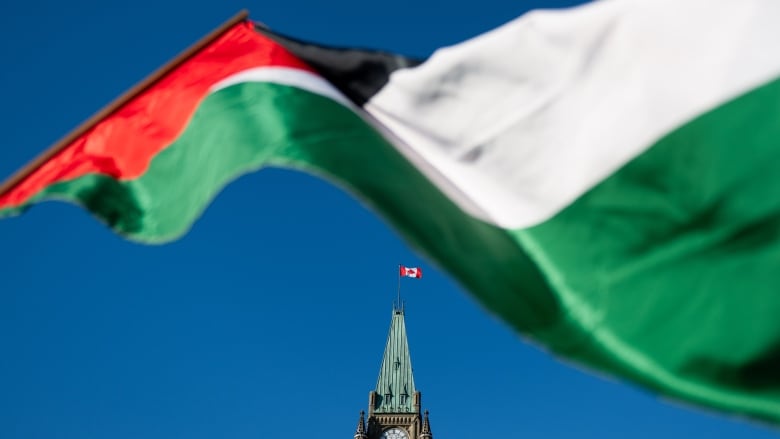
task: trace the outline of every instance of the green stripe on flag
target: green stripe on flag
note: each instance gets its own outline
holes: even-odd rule
[[[780,119],[780,81],[776,80],[701,116],[664,137],[651,148],[547,222],[527,230],[514,232],[550,281],[560,300],[584,333],[592,334],[592,346],[574,354],[587,364],[593,362],[592,351],[603,349],[615,358],[617,369],[670,394],[692,398],[704,404],[749,414],[776,422],[780,421],[780,293],[778,286],[780,263]]]

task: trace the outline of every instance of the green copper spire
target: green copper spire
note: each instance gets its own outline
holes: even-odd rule
[[[394,308],[392,318],[376,389],[376,397],[374,407],[374,413],[413,413],[413,401],[416,390],[414,384],[412,369],[404,319],[404,312],[402,308]]]

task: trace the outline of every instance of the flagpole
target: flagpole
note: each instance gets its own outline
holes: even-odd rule
[[[401,307],[400,296],[401,278],[400,269],[401,271],[401,266],[399,263],[397,273],[398,277],[397,298],[397,309],[401,310],[400,309]]]
[[[108,105],[96,113],[60,140],[6,180],[0,184],[0,195],[8,191],[40,166],[73,142],[77,138],[93,127],[99,122],[116,111],[123,105],[141,93],[185,61],[218,38],[237,23],[247,19],[248,15],[247,10],[242,10],[216,29],[182,52],[156,71],[127,91]]]

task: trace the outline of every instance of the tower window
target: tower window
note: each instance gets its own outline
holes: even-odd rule
[[[384,400],[385,404],[391,404],[392,396],[392,394],[390,393],[386,393],[384,396]]]
[[[406,404],[408,398],[408,394],[404,393],[400,395],[400,404]]]

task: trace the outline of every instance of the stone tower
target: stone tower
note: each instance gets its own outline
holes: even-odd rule
[[[368,419],[365,419],[365,412],[361,412],[354,439],[433,439],[428,418],[428,412],[421,413],[421,394],[415,387],[406,332],[403,307],[394,307],[385,349],[376,386],[369,394]]]

